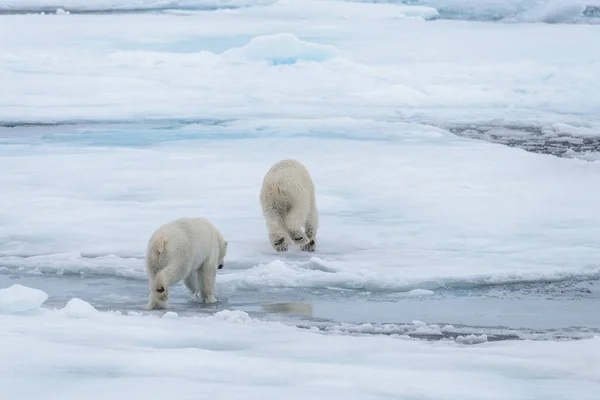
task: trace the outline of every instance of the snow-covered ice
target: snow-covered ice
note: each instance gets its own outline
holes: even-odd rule
[[[179,317],[177,313],[176,312],[168,311],[163,314],[162,318],[168,318],[170,319],[177,318]]]
[[[11,123],[85,120],[212,119],[272,118],[324,120],[349,117],[360,120],[413,121],[438,124],[498,120],[510,123],[561,124],[598,130],[598,99],[600,63],[598,53],[590,50],[596,42],[598,25],[500,24],[426,20],[427,11],[419,9],[418,16],[405,11],[412,6],[335,1],[290,0],[268,5],[230,10],[189,12],[185,14],[49,15],[3,16],[0,35],[11,38],[0,43],[0,80],[4,89],[0,92],[0,120]],[[271,62],[284,56],[285,64]],[[105,29],[108,19],[114,28]]]
[[[600,273],[600,208],[600,164],[546,156],[484,142],[458,138],[440,129],[405,123],[343,120],[322,125],[315,122],[267,120],[232,122],[216,125],[194,125],[168,131],[130,132],[64,128],[64,134],[46,134],[25,144],[3,145],[0,155],[0,169],[12,172],[1,175],[0,258],[3,268],[33,272],[92,272],[145,279],[144,252],[151,233],[162,223],[186,215],[209,216],[230,242],[225,268],[219,274],[217,289],[223,295],[239,289],[259,290],[266,287],[331,287],[380,291],[434,290],[439,287],[598,277]],[[317,252],[309,255],[294,251],[276,255],[270,247],[257,196],[263,177],[272,163],[287,156],[301,159],[311,172],[317,188],[317,200],[322,221]],[[118,144],[122,140],[147,141],[143,147]],[[104,140],[105,146],[88,141]]]
[[[600,301],[600,52],[594,50],[600,36],[599,1],[475,0],[368,1],[302,0],[130,0],[72,0],[0,1],[0,226],[0,399],[140,398],[189,397],[252,398],[545,399],[595,399],[600,388],[598,310]],[[145,248],[151,233],[161,224],[182,216],[204,216],[216,224],[229,242],[227,259],[217,278],[217,305],[198,304],[180,284],[172,290],[171,310],[146,313]],[[320,217],[317,252],[275,254],[269,244],[258,198],[262,178],[273,162],[295,157],[308,167],[315,183]],[[562,147],[562,152],[545,151],[544,146]]]
[[[48,295],[43,291],[18,284],[14,284],[7,288],[0,289],[0,313],[20,313],[38,310],[43,303],[48,299]]]
[[[423,289],[414,289],[406,293],[410,296],[427,296],[435,294],[435,292],[431,290]]]
[[[362,336],[327,334],[285,326],[279,323],[256,321],[243,312],[222,312],[209,317],[167,319],[148,316],[125,316],[106,314],[102,318],[71,319],[57,311],[29,317],[3,316],[0,331],[3,344],[0,348],[0,398],[7,400],[36,398],[53,399],[107,398],[124,399],[135,397],[151,399],[170,397],[187,399],[208,397],[229,398],[276,398],[303,399],[307,398],[350,399],[528,399],[595,399],[600,388],[600,337],[579,341],[537,342],[522,341],[487,343],[476,339],[473,344],[452,341],[426,342],[391,336]]]

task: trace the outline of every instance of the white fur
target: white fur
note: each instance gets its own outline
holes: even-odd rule
[[[169,295],[169,287],[173,284],[183,280],[187,288],[194,294],[201,291],[202,299],[205,303],[215,303],[214,290],[217,271],[222,264],[227,251],[227,243],[214,225],[204,218],[181,218],[163,225],[151,236],[148,245],[146,259],[146,269],[149,281],[149,298],[148,309],[159,308],[166,308]]]
[[[267,224],[269,241],[277,252],[287,251],[289,242],[294,242],[304,251],[314,251],[316,246],[316,238],[318,226],[318,214],[315,197],[314,185],[307,169],[299,162],[295,160],[281,160],[272,166],[264,178],[260,196],[262,211]]]

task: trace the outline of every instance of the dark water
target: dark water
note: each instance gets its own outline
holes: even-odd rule
[[[451,132],[459,136],[483,140],[512,147],[520,148],[531,152],[567,158],[577,158],[590,161],[600,160],[600,130],[595,134],[580,136],[547,127],[532,125],[506,124],[502,125],[484,124],[457,124],[444,127]]]

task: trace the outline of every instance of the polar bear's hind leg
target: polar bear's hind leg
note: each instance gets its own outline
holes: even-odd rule
[[[216,280],[217,271],[219,262],[215,261],[215,257],[211,257],[205,261],[200,269],[198,276],[199,278],[199,283],[201,286],[201,293],[203,302],[207,304],[211,304],[217,301],[214,295],[214,288]]]
[[[318,215],[316,211],[313,206],[307,220],[305,224],[305,231],[308,241],[302,248],[301,250],[304,251],[314,252],[316,248],[316,238],[318,227]]]
[[[299,246],[303,246],[308,244],[307,234],[303,231],[303,227],[305,224],[306,216],[303,212],[302,207],[296,207],[291,208],[285,218],[285,223],[287,230],[288,235],[293,242]]]
[[[278,252],[286,252],[288,249],[288,244],[286,240],[284,230],[282,226],[284,222],[279,219],[281,218],[276,218],[269,221],[267,225],[269,241],[274,249]]]
[[[167,304],[166,300],[168,297],[168,287],[166,290],[160,283],[156,284],[156,276],[150,278],[150,285],[149,296],[147,308],[148,310],[157,309],[163,309],[167,308]],[[161,286],[163,288],[163,292],[158,292],[157,286]],[[163,295],[166,294],[166,297]]]

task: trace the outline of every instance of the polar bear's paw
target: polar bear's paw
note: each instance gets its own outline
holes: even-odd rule
[[[167,303],[163,301],[159,301],[156,299],[151,299],[148,304],[147,306],[147,310],[160,309],[166,309],[167,307]]]
[[[274,240],[272,244],[274,248],[277,252],[286,252],[288,249],[288,245],[283,237],[280,238],[275,240]]]
[[[158,285],[155,290],[156,290],[156,297],[159,302],[164,302],[168,300],[169,294],[168,288],[162,285]]]
[[[302,231],[298,230],[291,230],[290,233],[290,237],[295,244],[301,247],[305,246],[305,245],[309,244],[309,240],[307,236]]]
[[[213,296],[215,295],[209,295],[204,299],[204,303],[207,304],[212,304],[217,302],[217,299]]]
[[[316,248],[316,243],[314,239],[311,239],[309,242],[301,246],[301,251],[314,252]]]

